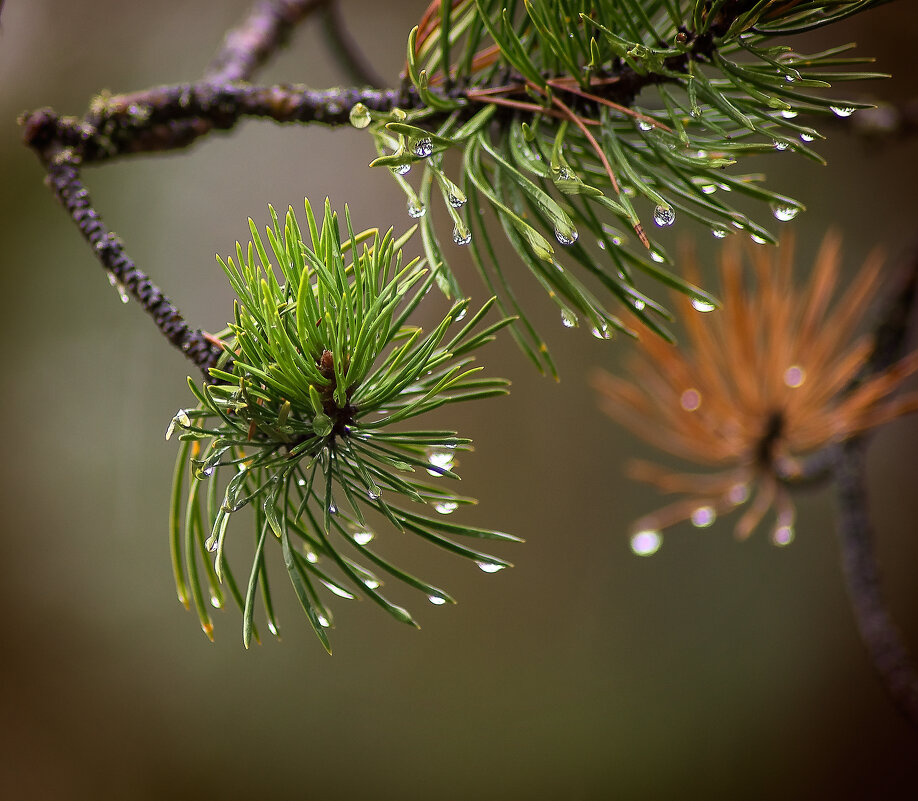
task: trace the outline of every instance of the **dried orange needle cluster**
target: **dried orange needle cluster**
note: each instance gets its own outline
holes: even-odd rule
[[[749,502],[736,524],[735,535],[742,540],[773,510],[772,541],[784,546],[793,539],[795,510],[786,484],[800,474],[800,458],[918,408],[918,394],[890,398],[906,376],[918,369],[918,350],[884,371],[854,384],[871,353],[872,336],[853,337],[879,286],[881,258],[873,254],[834,305],[829,304],[839,279],[840,237],[832,232],[825,237],[806,288],[795,288],[792,281],[793,244],[788,237],[778,248],[747,249],[753,269],[745,268],[740,244],[727,243],[720,261],[723,310],[701,316],[681,297],[688,342],[678,348],[654,337],[646,337],[639,345],[642,352],[630,365],[630,380],[598,371],[591,381],[600,394],[600,405],[610,416],[649,443],[676,456],[715,470],[707,474],[681,473],[642,461],[631,464],[629,475],[683,498],[637,521],[632,532],[632,550],[643,555],[659,549],[662,529],[687,519],[700,528],[711,525],[717,517]],[[682,256],[691,280],[697,280],[698,269],[691,251]]]

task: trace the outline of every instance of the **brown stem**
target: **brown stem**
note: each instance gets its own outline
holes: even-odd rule
[[[106,228],[100,216],[91,205],[88,192],[80,179],[79,167],[70,152],[63,150],[48,165],[47,182],[107,271],[125,292],[129,293],[153,319],[161,333],[209,378],[207,368],[215,364],[222,350],[209,335],[198,329],[191,329],[173,303],[149,278],[124,251],[123,242]]]
[[[204,75],[205,80],[215,83],[221,83],[248,80],[258,67],[264,64],[286,41],[293,28],[311,13],[333,4],[328,0],[257,0],[245,20],[226,34],[222,47],[213,58]]]
[[[881,680],[895,705],[914,726],[918,727],[918,673],[902,640],[900,632],[893,622],[883,599],[878,565],[876,560],[866,487],[864,442],[852,441],[838,447],[834,467],[839,507],[838,531],[848,595],[860,635]]]

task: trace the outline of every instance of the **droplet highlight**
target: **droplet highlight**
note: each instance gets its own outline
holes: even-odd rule
[[[794,219],[798,214],[800,210],[799,207],[788,205],[779,205],[777,204],[772,206],[773,215],[778,221],[786,222]]]
[[[472,237],[471,232],[468,228],[460,228],[459,226],[455,226],[452,233],[453,242],[457,245],[463,246],[470,243]]]
[[[413,151],[416,156],[420,158],[427,158],[433,153],[433,145],[430,138],[425,137],[416,141],[413,148]]]
[[[772,543],[780,548],[788,545],[794,540],[794,530],[792,526],[788,525],[780,525],[773,530],[771,537]]]
[[[350,123],[354,128],[361,129],[365,128],[371,123],[371,117],[369,109],[362,103],[356,103],[351,109],[349,113],[349,119]]]
[[[577,230],[572,228],[568,232],[564,232],[558,229],[554,229],[554,234],[557,241],[561,244],[567,246],[574,244],[577,240],[579,236]]]
[[[710,527],[716,521],[716,513],[714,508],[709,505],[705,505],[694,510],[691,515],[691,521],[694,526],[700,528]]]
[[[649,529],[640,531],[632,535],[630,542],[630,547],[634,554],[641,556],[649,556],[656,553],[660,548],[662,544],[662,537],[659,531]]]
[[[670,226],[675,222],[676,216],[674,209],[672,207],[661,205],[657,205],[654,210],[653,215],[654,223],[659,227],[666,227]]]
[[[791,365],[785,372],[783,378],[785,385],[791,388],[798,388],[803,384],[806,378],[806,373],[804,369],[798,365]]]
[[[695,310],[704,313],[712,312],[716,307],[714,304],[701,297],[695,297],[691,299],[691,304]]]

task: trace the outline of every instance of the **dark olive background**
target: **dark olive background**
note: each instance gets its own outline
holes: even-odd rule
[[[42,170],[20,141],[16,114],[43,105],[78,115],[101,88],[117,92],[196,77],[247,3],[83,3],[37,0],[5,4],[0,37],[0,171],[2,390],[0,616],[0,794],[9,799],[300,798],[457,799],[902,799],[918,797],[918,739],[888,703],[857,638],[840,576],[830,489],[800,496],[796,543],[777,550],[763,531],[739,545],[728,521],[705,531],[677,528],[652,560],[629,555],[628,522],[659,503],[652,492],[622,477],[624,460],[647,449],[598,413],[585,377],[595,365],[617,369],[631,347],[562,328],[554,308],[512,260],[506,266],[554,350],[563,382],[540,378],[505,336],[481,354],[490,373],[514,380],[511,397],[439,413],[430,425],[451,425],[475,439],[477,450],[462,459],[463,490],[481,501],[464,519],[518,533],[529,542],[498,549],[517,566],[493,576],[404,536],[385,531],[388,552],[457,596],[458,607],[437,608],[397,586],[391,594],[415,610],[423,630],[399,626],[369,603],[337,602],[333,657],[326,656],[301,617],[281,569],[274,574],[284,640],[243,651],[237,610],[218,612],[213,646],[174,597],[166,537],[166,512],[175,445],[162,439],[174,410],[189,403],[186,362],[163,342],[135,304],[121,305],[99,266],[42,183]],[[85,179],[106,221],[195,324],[218,330],[230,313],[230,294],[213,258],[247,235],[246,216],[265,222],[267,203],[301,210],[303,196],[350,206],[357,225],[408,226],[403,199],[386,174],[365,169],[373,151],[365,133],[247,122],[229,135],[215,135],[184,153],[138,159],[87,171]],[[828,224],[842,227],[848,275],[878,242],[893,259],[916,240],[916,143],[869,147],[832,124],[824,168],[786,153],[760,160],[774,187],[800,198],[812,209],[795,221],[801,277]],[[870,452],[871,495],[887,596],[907,639],[918,652],[915,420],[892,425],[875,437]],[[915,72],[915,7],[900,1],[822,33],[797,49],[856,39],[895,79],[851,88],[859,96],[906,98]],[[422,4],[343,2],[354,32],[387,79],[394,80]],[[316,25],[307,25],[259,81],[305,81],[322,88],[340,81]],[[480,302],[485,294],[463,251],[454,255],[463,286]],[[673,229],[699,236],[706,258],[716,251],[710,234],[680,219]],[[421,315],[428,324],[441,305]]]

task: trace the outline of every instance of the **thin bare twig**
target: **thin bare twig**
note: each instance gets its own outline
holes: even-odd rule
[[[831,453],[832,471],[836,484],[839,508],[838,531],[847,591],[859,632],[876,670],[893,703],[914,726],[918,729],[918,671],[886,606],[881,589],[879,567],[876,559],[866,486],[865,439],[859,438],[837,446]],[[873,353],[868,366],[870,373],[885,370],[898,360],[905,349],[918,298],[918,247],[898,279],[896,290],[877,326]]]
[[[243,22],[226,34],[222,47],[214,57],[204,74],[204,79],[214,83],[221,83],[248,80],[286,41],[292,29],[312,12],[334,4],[331,0],[257,0]]]
[[[335,0],[325,3],[321,16],[324,30],[332,53],[339,65],[344,71],[348,81],[356,85],[380,88],[385,87],[385,82],[368,61],[362,50],[357,46],[346,27],[340,11],[340,4]]]
[[[234,123],[221,116],[220,92],[213,87],[220,82],[246,79],[278,49],[293,26],[329,0],[258,0],[244,22],[228,34],[223,46],[206,71],[203,81],[186,94],[181,91],[175,98],[181,109],[183,97],[197,98],[200,114],[174,112],[167,116],[153,103],[140,102],[145,93],[135,93],[133,102],[122,103],[116,98],[100,98],[84,119],[63,118],[46,108],[22,116],[25,142],[35,151],[47,172],[46,181],[112,279],[152,317],[159,331],[210,379],[209,372],[222,351],[211,335],[188,325],[174,304],[125,252],[123,242],[108,230],[92,203],[80,174],[83,165],[126,153],[181,148],[225,122],[225,128]],[[161,101],[165,109],[173,98],[168,91],[151,90],[148,96]],[[278,110],[278,97],[262,97],[262,101]],[[209,115],[203,113],[209,101],[213,106]]]

